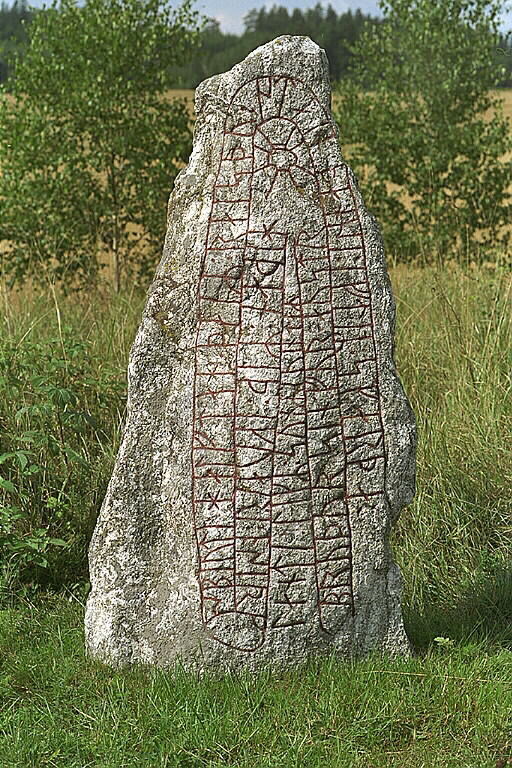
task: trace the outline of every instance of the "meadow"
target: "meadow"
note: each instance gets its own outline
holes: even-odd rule
[[[82,617],[87,591],[87,546],[116,455],[126,408],[126,371],[129,352],[145,301],[145,286],[127,284],[118,296],[112,293],[108,276],[92,291],[66,297],[53,288],[2,289],[0,296],[0,466],[2,505],[0,520],[0,766],[7,768],[139,768],[273,768],[503,768],[512,764],[512,461],[512,279],[509,253],[477,266],[463,259],[428,266],[389,264],[397,308],[396,363],[418,423],[417,493],[412,504],[404,510],[393,532],[393,551],[402,571],[404,620],[415,652],[408,660],[376,656],[347,663],[328,657],[275,675],[264,669],[256,678],[241,676],[199,680],[180,671],[110,670],[85,658]],[[512,118],[512,92],[503,92],[505,111]]]
[[[512,280],[506,266],[456,266],[423,268],[396,266],[390,269],[397,303],[397,365],[418,420],[419,441],[417,493],[413,504],[403,512],[394,534],[394,551],[403,573],[405,625],[417,654],[407,661],[376,657],[344,664],[330,658],[287,673],[201,681],[183,674],[108,670],[85,659],[82,628],[85,593],[85,549],[113,462],[123,416],[127,357],[144,300],[143,290],[133,290],[116,297],[107,291],[79,298],[6,293],[3,298],[1,412],[4,435],[21,427],[7,395],[6,344],[10,344],[10,364],[17,377],[18,407],[30,407],[32,432],[53,429],[60,448],[52,458],[41,433],[32,446],[45,470],[31,490],[40,493],[39,515],[55,514],[55,535],[67,539],[67,547],[48,547],[50,581],[59,587],[46,591],[25,585],[24,598],[10,588],[5,572],[0,617],[0,751],[3,766],[123,767],[128,766],[286,766],[415,766],[505,766],[512,758],[512,531],[510,510],[512,418],[511,383]],[[52,423],[54,390],[47,390],[52,376],[62,401],[74,397],[74,412],[86,407],[95,424],[92,433],[79,428],[73,445],[68,431],[81,425]]]

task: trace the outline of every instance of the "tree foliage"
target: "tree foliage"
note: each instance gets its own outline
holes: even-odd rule
[[[492,92],[503,77],[503,68],[497,65],[495,55],[499,39],[498,31],[501,3],[497,0],[444,0],[434,3],[429,0],[380,0],[385,22],[365,30],[355,47],[351,77],[342,82],[335,100],[343,145],[348,147],[349,159],[359,175],[366,199],[382,226],[388,249],[401,259],[422,254],[426,257],[439,253],[444,256],[461,247],[474,254],[507,242],[511,210],[509,188],[512,181],[512,162],[504,160],[505,153],[511,150],[510,127],[502,112],[500,101]]]
[[[123,268],[151,263],[161,248],[165,226],[166,200],[176,173],[189,155],[191,137],[186,105],[165,97],[170,67],[185,61],[198,34],[197,18],[188,1],[175,11],[155,0],[89,0],[81,7],[72,0],[64,1],[36,15],[30,27],[30,45],[17,66],[10,99],[4,90],[0,103],[0,239],[9,243],[3,258],[4,270],[15,280],[45,276],[65,282],[90,281],[98,271],[100,253],[110,252],[116,288]]]
[[[256,47],[282,34],[307,35],[327,50],[329,59],[332,79],[337,80],[344,74],[351,56],[350,47],[356,40],[365,20],[371,19],[358,10],[339,14],[329,5],[325,8],[318,3],[314,7],[304,10],[297,8],[291,11],[284,7],[275,5],[270,8],[253,9],[246,15],[244,32],[240,35],[224,33],[217,21],[211,18],[200,35],[200,54],[176,69],[182,87],[194,87],[202,80],[214,74],[228,69],[243,58]],[[0,5],[0,82],[6,79],[8,69],[7,60],[8,50],[22,52],[27,33],[23,22],[29,23],[34,14],[24,4],[25,0],[15,0],[11,8],[4,4]],[[4,42],[5,55],[2,59],[2,41]]]

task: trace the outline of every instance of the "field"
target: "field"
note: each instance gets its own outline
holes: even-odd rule
[[[119,295],[112,294],[108,278],[91,291],[65,297],[54,288],[10,290],[3,284],[0,295],[0,478],[9,478],[0,489],[0,760],[2,768],[461,768],[504,768],[512,765],[512,461],[512,277],[505,253],[484,265],[451,262],[445,266],[389,265],[397,307],[396,363],[418,422],[417,492],[413,503],[403,512],[393,532],[393,552],[402,570],[404,619],[415,653],[409,660],[376,656],[346,663],[329,657],[277,675],[264,670],[255,678],[197,679],[180,671],[164,673],[141,669],[113,671],[85,659],[82,626],[87,588],[87,546],[115,459],[125,413],[127,359],[145,300],[145,285],[126,285]],[[506,113],[512,121],[512,93],[501,92]],[[191,102],[192,91],[175,93]]]
[[[84,659],[83,630],[85,547],[112,467],[124,405],[124,385],[127,357],[145,296],[139,289],[114,297],[107,293],[68,299],[55,295],[4,294],[2,337],[3,376],[0,380],[0,417],[6,434],[21,427],[13,412],[5,365],[6,349],[15,374],[19,406],[33,407],[30,426],[43,441],[45,430],[59,431],[48,403],[53,395],[39,381],[58,378],[60,390],[87,402],[97,422],[96,432],[75,436],[64,423],[63,439],[82,459],[77,463],[49,455],[44,443],[35,445],[47,473],[47,495],[69,478],[55,511],[72,525],[73,537],[64,555],[54,552],[53,577],[67,583],[54,597],[26,589],[24,599],[13,595],[4,581],[0,622],[0,761],[5,768],[169,767],[304,768],[388,768],[493,768],[512,764],[512,531],[510,511],[512,421],[510,347],[512,332],[512,284],[509,270],[454,267],[450,269],[395,267],[391,271],[397,303],[397,364],[418,420],[419,438],[417,494],[413,504],[404,511],[394,534],[394,551],[403,573],[405,622],[418,656],[406,661],[375,656],[363,662],[341,663],[332,659],[275,676],[264,672],[254,680],[239,678],[200,681],[182,674],[110,671]]]
[[[495,94],[499,97],[503,105],[504,114],[512,121],[512,89],[504,89],[493,92]],[[184,99],[190,104],[192,111],[193,107],[194,91],[186,89],[177,89],[169,92],[169,95],[174,98]]]

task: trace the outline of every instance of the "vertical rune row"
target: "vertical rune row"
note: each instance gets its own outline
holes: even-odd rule
[[[362,231],[347,169],[343,162],[322,164],[317,155],[319,142],[310,141],[316,127],[328,124],[328,117],[312,93],[298,80],[282,76],[257,78],[234,94],[243,118],[226,120],[222,153],[214,189],[204,260],[198,290],[199,315],[196,335],[192,448],[194,518],[199,567],[199,583],[203,621],[218,641],[249,652],[263,645],[268,631],[305,625],[314,615],[321,630],[332,635],[354,611],[351,518],[384,503],[385,453],[371,299]],[[262,223],[256,209],[257,188],[269,200],[280,182],[290,184],[297,194],[304,194],[301,178],[314,185],[317,210],[312,226],[292,234],[287,227],[287,211],[275,220]],[[300,115],[310,115],[306,131],[302,132]],[[322,140],[337,144],[333,131]]]

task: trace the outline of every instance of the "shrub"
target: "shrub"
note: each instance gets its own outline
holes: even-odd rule
[[[60,334],[45,336],[36,342],[29,337],[19,340],[6,336],[0,342],[0,561],[0,587],[11,588],[34,583],[70,584],[83,580],[86,573],[86,552],[95,517],[105,491],[113,459],[113,444],[118,431],[125,398],[125,380],[113,368],[94,355],[88,341],[77,338],[72,327],[63,326]]]

